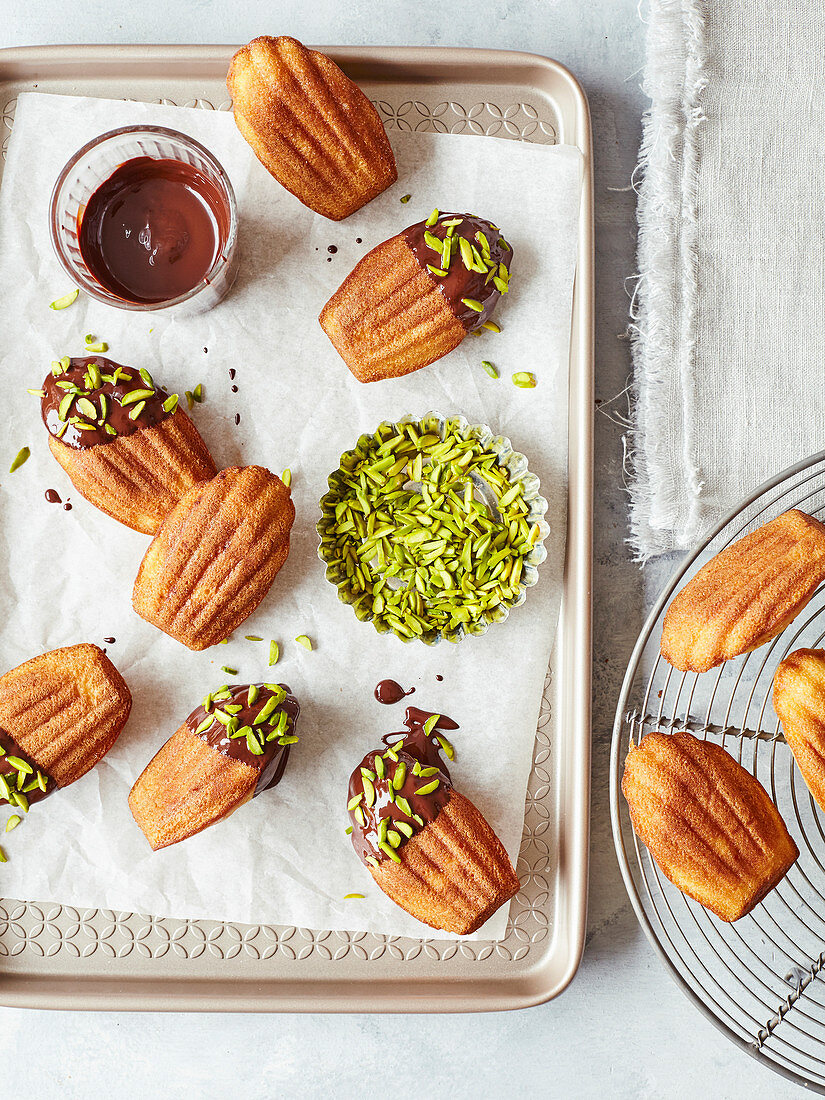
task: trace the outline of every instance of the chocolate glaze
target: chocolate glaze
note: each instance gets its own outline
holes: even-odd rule
[[[287,685],[278,685],[286,695],[271,713],[270,719],[254,726],[254,720],[276,693],[264,684],[257,684],[259,695],[252,705],[247,702],[250,684],[226,686],[231,698],[216,700],[207,711],[202,704],[187,717],[186,724],[194,734],[208,715],[227,706],[241,705],[241,710],[235,714],[238,730],[247,725],[255,729],[270,732],[277,723],[282,712],[286,714],[287,720],[283,736],[293,736],[300,710],[298,702]],[[227,733],[227,728],[215,718],[210,726],[198,735],[209,745],[225,755],[256,768],[259,772],[253,797],[275,786],[283,776],[291,745],[280,745],[277,737],[264,743],[264,753],[257,755],[251,752],[245,738],[232,738]]]
[[[209,272],[228,234],[229,214],[226,201],[214,183],[192,166],[182,161],[138,157],[121,164],[110,177],[97,188],[79,217],[78,235],[81,254],[92,275],[113,294],[133,303],[156,303],[171,300],[197,286]]]
[[[351,841],[356,852],[365,864],[370,865],[370,859],[377,860],[379,864],[391,858],[379,846],[380,821],[384,818],[402,822],[411,828],[413,835],[434,819],[447,802],[452,788],[449,771],[440,754],[440,747],[434,736],[428,737],[424,730],[424,724],[433,714],[415,707],[408,707],[405,721],[406,731],[387,735],[382,740],[387,747],[387,751],[374,750],[367,754],[349,778],[348,801],[360,794],[365,794],[362,767],[376,774],[372,784],[376,794],[374,804],[368,807],[366,795],[349,813],[352,825]],[[389,780],[395,776],[397,766],[389,752],[393,752],[406,767],[404,782],[391,800]],[[458,724],[446,716],[440,715],[434,729],[458,729]],[[417,790],[438,779],[437,790],[425,795],[415,794]],[[409,815],[397,805],[396,795],[406,799],[413,816]],[[386,775],[380,779],[374,762],[381,756]],[[438,770],[435,774],[422,776],[414,773],[418,768]],[[360,808],[363,814],[363,824],[355,812]],[[401,848],[408,838],[401,832]]]
[[[7,731],[0,729],[0,746],[3,750],[3,754],[0,758],[0,772],[4,777],[13,776],[14,782],[8,781],[14,790],[19,790],[26,787],[39,770],[46,780],[46,792],[38,786],[31,790],[24,792],[29,804],[41,801],[57,787],[56,781],[43,770],[19,745]],[[14,756],[24,761],[34,770],[32,775],[26,774],[22,786],[18,784],[17,780],[20,773],[8,762],[8,756]]]
[[[446,715],[438,715],[438,719],[433,728],[433,732],[429,737],[425,731],[425,723],[435,714],[410,705],[406,710],[405,723],[406,730],[386,735],[381,739],[386,746],[393,746],[403,742],[404,750],[415,757],[422,765],[439,767],[448,777],[449,771],[441,756],[441,748],[435,736],[436,731],[454,730],[459,728],[458,724]]]
[[[51,503],[55,503],[59,504],[62,503],[61,499],[59,495],[56,490],[51,489],[45,490],[45,498],[47,502]]]
[[[172,414],[163,410],[163,403],[170,395],[158,385],[148,385],[136,368],[124,367],[102,356],[71,358],[67,370],[56,367],[47,375],[43,383],[44,395],[41,399],[41,414],[48,431],[66,445],[76,450],[111,442],[117,437],[109,434],[99,422],[101,409],[100,396],[106,395],[107,413],[105,423],[114,428],[118,436],[127,436],[143,428],[154,426]],[[62,436],[58,434],[63,425],[59,415],[60,404],[69,391],[68,383],[75,385],[77,392],[69,413],[69,417],[78,417],[81,422],[94,424],[93,430],[81,429],[70,421]],[[123,406],[119,403],[126,394],[137,389],[154,389],[154,396],[147,399],[140,414],[133,420],[129,415],[139,403]],[[101,375],[112,376],[118,369],[120,373],[116,383],[103,379],[102,385],[97,388],[86,383],[87,366],[96,362]],[[77,401],[84,398],[90,400],[99,415],[94,421],[77,409]]]
[[[377,701],[383,704],[394,704],[398,702],[403,698],[415,692],[414,686],[406,692],[395,680],[389,679],[384,679],[377,684],[374,690],[374,694]]]
[[[442,292],[452,311],[468,332],[478,329],[490,316],[501,295],[488,274],[470,270],[466,267],[458,250],[453,252],[446,277],[434,276],[428,269],[428,265],[441,268],[441,255],[427,245],[423,234],[429,233],[443,241],[449,229],[442,223],[458,218],[463,220],[454,230],[454,238],[463,238],[481,252],[476,232],[483,233],[490,245],[490,263],[504,263],[509,273],[513,254],[501,244],[502,234],[489,222],[474,215],[440,212],[437,223],[429,228],[423,221],[409,227],[403,231],[405,241],[413,252],[419,264],[429,275]],[[477,312],[463,304],[462,299],[471,299],[480,302],[484,308]]]

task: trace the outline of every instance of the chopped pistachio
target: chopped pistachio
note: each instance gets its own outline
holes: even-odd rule
[[[77,298],[79,293],[79,289],[75,289],[50,303],[50,308],[53,310],[62,310],[74,303]]]
[[[278,642],[271,639],[269,649],[269,658],[268,663],[270,667],[278,663],[280,654],[280,650]]]
[[[17,454],[10,465],[9,472],[12,473],[14,472],[25,463],[30,456],[30,448],[24,445]]]
[[[312,651],[313,647],[312,643],[310,639],[307,635],[299,635],[295,637],[295,641],[309,651]]]
[[[284,485],[289,488],[292,482],[292,473],[290,468],[286,468],[281,475],[281,479]]]

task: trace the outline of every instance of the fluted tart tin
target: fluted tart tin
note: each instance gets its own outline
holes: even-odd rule
[[[538,579],[538,566],[546,559],[547,501],[539,494],[539,478],[528,469],[527,459],[487,425],[472,425],[462,416],[430,412],[419,418],[407,415],[395,422],[383,421],[373,434],[363,434],[328,479],[329,490],[321,500],[319,556],[326,566],[326,579],[337,588],[339,599],[352,606],[359,621],[371,622],[379,633],[393,633],[406,643],[417,639],[430,645],[484,634],[491,623],[504,621]]]

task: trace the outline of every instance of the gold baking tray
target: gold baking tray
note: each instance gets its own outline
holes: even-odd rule
[[[560,618],[539,719],[518,870],[523,888],[512,903],[506,937],[497,942],[421,939],[276,926],[159,919],[140,914],[80,909],[32,900],[0,899],[0,1004],[71,1009],[294,1011],[473,1011],[522,1007],[546,1001],[561,992],[575,974],[583,948],[586,914],[590,756],[593,341],[593,205],[590,119],[585,95],[568,69],[545,57],[505,51],[428,48],[322,47],[374,100],[388,129],[475,134],[576,146],[584,153],[585,170],[569,371],[568,537]],[[235,46],[131,46],[26,47],[0,50],[0,178],[18,94],[27,91],[131,99],[222,111],[230,106],[223,78]]]

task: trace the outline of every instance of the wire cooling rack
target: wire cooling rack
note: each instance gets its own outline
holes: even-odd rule
[[[825,816],[812,799],[783,738],[771,699],[773,674],[779,662],[795,648],[825,646],[825,585],[821,586],[800,616],[770,643],[704,674],[678,672],[658,654],[664,611],[671,598],[705,562],[736,539],[794,506],[825,521],[825,451],[793,466],[759,488],[718,526],[704,545],[684,561],[660,597],[637,642],[624,681],[614,726],[611,760],[611,811],[615,844],[625,884],[640,923],[677,983],[710,1020],[748,1053],[781,1074],[825,1096]],[[760,781],[775,802],[799,848],[800,858],[785,878],[752,913],[733,924],[724,923],[678,891],[663,875],[633,831],[620,787],[628,747],[650,731],[686,730],[723,746]]]

